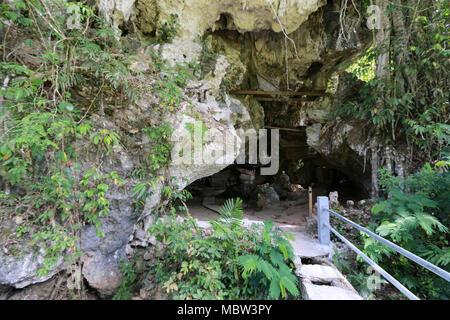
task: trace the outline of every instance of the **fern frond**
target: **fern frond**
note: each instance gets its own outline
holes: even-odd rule
[[[281,293],[279,278],[275,279],[274,279],[270,282],[269,293],[269,298],[272,299],[278,299]]]
[[[281,239],[278,244],[278,249],[281,251],[283,255],[285,260],[289,259],[293,260],[294,256],[292,245],[286,240],[285,239]]]
[[[284,286],[289,292],[291,294],[294,296],[298,296],[299,295],[299,291],[297,287],[297,284],[290,279],[289,277],[283,276],[280,279],[280,286]]]
[[[448,230],[439,220],[432,216],[427,214],[421,213],[417,213],[416,216],[418,222],[421,227],[426,233],[427,235],[431,235],[435,232],[433,227],[439,228],[437,229],[442,232],[447,232]]]
[[[278,266],[279,266],[284,263],[284,258],[282,253],[277,249],[273,249],[270,253],[270,258],[273,265]]]
[[[295,241],[295,237],[291,234],[293,233],[288,232],[284,232],[283,234],[286,239],[293,241]]]
[[[261,263],[261,259],[259,256],[255,255],[247,255],[243,256],[238,257],[238,263],[243,269],[242,275],[244,279],[247,278],[247,274],[250,273],[250,275],[257,270],[257,265],[258,267]]]
[[[270,281],[277,277],[278,276],[278,272],[270,263],[266,261],[261,259],[257,265],[256,266],[258,271],[262,271],[265,275]]]
[[[290,279],[290,281],[297,285],[298,283],[298,278],[293,274],[291,269],[284,263],[280,265],[278,271],[280,277],[284,277]]]
[[[227,199],[225,203],[223,205],[219,210],[219,214],[221,215],[222,219],[233,226],[240,225],[242,224],[243,215],[242,204],[242,199],[238,198],[236,198],[236,202],[234,199]]]

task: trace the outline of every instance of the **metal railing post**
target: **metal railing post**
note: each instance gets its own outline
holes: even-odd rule
[[[318,233],[318,237],[320,244],[330,246],[330,240],[329,217],[329,201],[328,197],[322,197],[317,197],[317,201]]]

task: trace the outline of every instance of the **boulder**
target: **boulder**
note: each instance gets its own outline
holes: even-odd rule
[[[47,274],[39,275],[38,271],[44,267],[44,249],[41,248],[36,251],[36,247],[30,245],[31,240],[26,235],[16,238],[18,225],[16,219],[9,220],[6,216],[0,218],[0,284],[4,291],[11,287],[20,289],[33,284],[46,281],[52,277],[57,273],[64,268],[64,263],[63,256],[60,257]]]
[[[256,199],[256,209],[259,210],[263,210],[263,209],[272,207],[280,204],[280,199],[274,188],[268,183],[264,184],[256,187],[255,191],[254,192],[254,199]]]
[[[84,277],[88,282],[90,286],[98,291],[101,298],[110,298],[115,294],[122,283],[123,278],[119,262],[119,257],[112,255],[102,255],[97,253],[91,257],[85,257],[83,260],[83,266],[82,273]]]

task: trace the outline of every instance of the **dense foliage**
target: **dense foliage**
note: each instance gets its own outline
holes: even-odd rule
[[[109,211],[108,191],[125,183],[115,172],[105,172],[102,163],[115,147],[124,145],[122,134],[107,128],[92,115],[104,116],[107,112],[105,105],[134,103],[144,94],[153,93],[160,97],[160,108],[154,111],[152,125],[141,129],[153,143],[148,153],[147,167],[138,169],[133,174],[139,181],[132,196],[137,198],[138,210],[142,208],[143,200],[156,190],[156,181],[162,182],[161,191],[170,201],[185,197],[184,193],[178,193],[171,177],[155,176],[156,170],[166,167],[169,162],[171,145],[169,139],[172,128],[162,117],[168,112],[174,112],[181,99],[184,81],[194,73],[188,65],[168,69],[153,55],[146,61],[153,66],[144,72],[134,67],[139,60],[138,53],[97,15],[95,9],[84,2],[71,2],[28,0],[18,0],[0,4],[0,28],[4,32],[0,68],[1,79],[0,122],[0,183],[4,192],[0,193],[1,214],[16,215],[21,223],[15,233],[18,239],[32,239],[31,243],[36,249],[45,248],[45,262],[39,273],[46,274],[55,263],[63,257],[76,265],[80,256],[79,232],[84,225],[93,224],[99,237],[103,236],[100,221]],[[176,16],[160,29],[158,42],[170,41],[177,32]],[[93,155],[87,165],[79,159],[92,151]],[[156,84],[149,87],[149,80],[154,80]]]
[[[2,27],[6,32],[2,46],[4,54],[0,63],[1,78],[3,82],[1,106],[0,181],[5,191],[0,194],[1,208],[8,208],[2,213],[19,217],[20,223],[14,235],[25,240],[31,238],[33,247],[45,249],[45,262],[39,273],[45,276],[56,262],[64,257],[79,270],[80,264],[80,233],[82,226],[93,224],[99,237],[103,236],[100,220],[109,212],[108,191],[123,184],[123,177],[119,177],[115,172],[105,173],[101,165],[114,146],[124,146],[120,132],[113,132],[92,119],[94,114],[104,116],[108,111],[104,107],[113,96],[114,103],[133,103],[147,93],[155,94],[160,100],[150,116],[153,124],[140,129],[150,140],[147,160],[132,172],[132,178],[139,180],[130,196],[136,198],[136,210],[142,210],[146,198],[156,192],[161,192],[161,205],[154,209],[154,213],[169,214],[186,210],[185,201],[191,196],[187,191],[180,191],[173,178],[163,174],[170,161],[172,129],[166,114],[175,111],[184,99],[183,92],[187,79],[195,77],[201,69],[195,62],[174,67],[165,66],[153,52],[137,52],[118,40],[118,35],[88,6],[76,2],[80,28],[70,27],[73,22],[65,3],[30,0],[19,1],[0,5]],[[228,226],[226,222],[218,221],[215,225],[216,231],[222,229],[222,236],[204,239],[198,234],[194,238],[188,228],[198,229],[190,217],[182,223],[170,214],[154,225],[153,233],[173,241],[166,252],[173,259],[183,259],[177,274],[171,274],[176,264],[167,266],[166,260],[158,266],[158,273],[164,281],[164,289],[176,298],[239,298],[241,294],[251,297],[269,295],[269,287],[272,298],[287,297],[287,292],[298,294],[295,277],[285,263],[293,257],[289,245],[269,223],[264,234],[273,236],[273,247],[268,243],[264,250],[253,251],[248,241],[246,248],[236,240],[249,241],[253,244],[260,240],[255,230],[250,232],[237,223]],[[239,253],[257,253],[267,260],[270,254],[278,259],[264,275],[251,273],[245,280],[240,272]],[[114,299],[129,299],[138,279],[130,262],[123,262],[124,281]],[[179,30],[175,14],[158,30],[156,42],[170,42]],[[241,203],[229,202],[222,213],[226,218],[227,212],[238,215]],[[92,150],[95,155],[88,167],[80,161],[80,154],[87,150]],[[190,247],[198,259],[192,260],[179,250]],[[145,71],[138,70],[142,55],[151,66]],[[26,53],[24,57],[16,48],[24,44]],[[180,289],[175,291],[172,281],[180,280]],[[181,273],[188,281],[184,285],[179,278]],[[165,280],[163,275],[169,272],[170,276]],[[204,269],[205,258],[209,265]],[[199,116],[192,110],[195,119]],[[231,233],[225,236],[228,227]],[[247,284],[240,289],[241,282]]]
[[[111,186],[119,186],[124,181],[114,172],[104,174],[94,162],[90,168],[82,167],[77,156],[89,143],[98,148],[98,160],[101,154],[110,152],[112,147],[120,143],[119,134],[97,126],[88,119],[88,114],[103,90],[110,90],[117,94],[118,99],[136,99],[137,95],[129,81],[131,75],[126,66],[123,54],[116,54],[120,49],[114,40],[113,31],[107,28],[91,9],[78,3],[85,29],[69,29],[66,25],[69,16],[65,14],[56,15],[55,11],[62,13],[66,11],[64,6],[52,8],[52,13],[44,2],[27,0],[0,5],[0,12],[6,33],[2,47],[4,53],[0,66],[3,82],[1,92],[3,96],[1,118],[0,175],[5,192],[3,199],[16,199],[12,211],[25,222],[19,226],[17,237],[29,234],[36,246],[46,248],[46,259],[40,273],[45,274],[49,269],[63,254],[74,261],[80,256],[78,232],[85,223],[94,224],[99,236],[103,235],[100,226],[100,218],[109,212],[109,202],[105,196]],[[13,50],[22,40],[25,44],[24,51],[37,54],[28,54],[25,61],[21,51]],[[83,98],[89,96],[94,97],[89,102]],[[82,107],[76,100],[84,102]]]
[[[450,136],[449,89],[448,76],[450,51],[448,47],[449,37],[448,19],[450,11],[449,1],[390,1],[387,11],[383,13],[387,19],[394,21],[383,26],[390,36],[382,41],[376,41],[357,63],[347,70],[367,82],[360,92],[360,96],[336,110],[336,115],[349,119],[358,119],[372,122],[374,126],[371,136],[376,135],[388,145],[398,146],[407,145],[411,150],[411,155],[424,163],[428,159],[436,159],[440,156],[439,151],[449,143]],[[382,69],[377,72],[385,74],[381,78],[375,71],[375,63],[380,55],[388,55],[387,66],[377,66]]]
[[[160,244],[157,267],[155,271],[157,280],[169,297],[176,299],[264,299],[268,298],[275,299],[298,295],[297,279],[293,272],[292,260],[294,259],[291,244],[284,238],[293,236],[278,230],[271,221],[265,222],[263,226],[255,226],[251,229],[244,228],[242,220],[241,199],[228,200],[220,210],[221,218],[211,221],[213,235],[206,236],[199,228],[196,221],[191,218],[172,215],[157,218],[151,227],[150,232]]]
[[[420,172],[411,175],[405,180],[392,176],[384,170],[381,171],[381,183],[387,193],[391,195],[387,200],[382,201],[373,207],[375,229],[377,233],[413,253],[450,272],[450,248],[449,244],[450,206],[450,172],[436,169],[427,164]],[[398,280],[417,295],[427,299],[449,299],[450,286],[448,282],[404,257],[393,254],[393,250],[381,244],[371,237],[364,237],[364,251],[374,260],[379,263]]]
[[[385,193],[390,195],[385,200],[381,199],[372,208],[372,216],[369,223],[368,228],[383,237],[445,270],[450,271],[449,221],[450,215],[450,173],[447,169],[450,164],[449,153],[446,149],[444,160],[438,162],[436,166],[426,164],[420,172],[410,175],[405,179],[394,176],[385,169],[379,170],[380,182]],[[341,229],[339,221],[335,221],[338,231],[353,241],[360,249],[421,299],[449,299],[450,286],[447,281],[438,276],[363,233]],[[379,297],[397,299],[406,299],[403,295],[392,287],[386,292],[387,286],[378,286],[383,283],[387,284],[386,280],[369,273],[367,263],[360,258],[355,261],[350,261],[344,254],[336,252],[332,260],[360,293],[363,297],[372,298]]]
[[[448,148],[450,141],[449,84],[448,80],[449,60],[449,27],[450,3],[446,1],[412,1],[398,0],[388,1],[378,0],[370,3],[386,8],[378,18],[382,22],[373,30],[374,42],[356,63],[345,69],[353,76],[365,81],[359,94],[334,111],[334,115],[347,120],[358,120],[372,125],[365,126],[368,139],[375,140],[379,145],[371,147],[372,181],[373,197],[382,196],[371,210],[374,214],[370,228],[391,241],[448,271],[450,260],[448,240],[450,221],[450,177],[448,169]],[[448,299],[449,286],[446,281],[403,257],[371,238],[360,235],[356,241],[361,249],[419,297],[427,299]],[[358,263],[358,271],[353,271],[338,255],[335,260],[340,267],[350,273],[349,279],[366,294],[370,295],[363,265]],[[378,183],[382,188],[382,193],[378,193]],[[376,176],[377,169],[384,166]],[[393,157],[389,150],[395,150]],[[370,4],[365,0],[365,7]]]

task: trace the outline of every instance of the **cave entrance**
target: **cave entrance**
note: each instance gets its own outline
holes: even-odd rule
[[[280,223],[294,225],[304,225],[308,214],[308,192],[299,186],[292,185],[289,181],[289,177],[279,169],[279,144],[274,148],[272,142],[278,141],[279,131],[268,128],[264,134],[255,140],[258,157],[250,156],[250,137],[245,135],[245,157],[238,157],[234,163],[217,173],[193,182],[186,189],[193,195],[193,199],[187,204],[193,216],[200,219],[216,217],[221,205],[228,199],[240,197],[243,201],[244,217],[250,220],[273,220]],[[269,163],[261,160],[261,147],[270,159]],[[275,169],[271,175],[268,169]]]
[[[340,204],[345,204],[347,200],[360,201],[358,200],[367,199],[369,195],[363,183],[363,176],[358,171],[364,171],[356,166],[351,168],[341,167],[335,163],[321,155],[312,148],[308,146],[307,141],[306,127],[298,127],[296,128],[285,128],[280,131],[280,172],[284,170],[289,177],[291,184],[300,185],[305,189],[312,188],[314,203],[317,196],[328,196],[330,192],[338,192]],[[369,175],[369,172],[364,175]]]
[[[286,174],[282,174],[274,176],[264,176],[259,174],[260,165],[242,165],[234,164],[211,176],[200,179],[192,183],[186,189],[194,196],[187,204],[192,216],[201,220],[216,218],[221,205],[229,198],[239,198],[243,199],[244,218],[257,221],[272,220],[279,223],[295,226],[305,226],[308,213],[308,191],[300,187],[289,184],[289,179]]]
[[[216,174],[196,180],[186,188],[194,197],[187,203],[193,217],[203,220],[218,217],[218,212],[222,204],[229,198],[243,198],[244,218],[263,221],[269,219],[279,223],[297,226],[305,226],[309,213],[309,201],[308,188],[311,187],[313,192],[313,204],[317,196],[328,196],[330,192],[337,191],[340,203],[345,204],[347,200],[357,201],[368,197],[367,193],[355,179],[346,173],[346,169],[338,168],[308,146],[305,127],[280,129],[279,168],[277,175],[261,175],[261,165],[239,164],[232,164]]]

